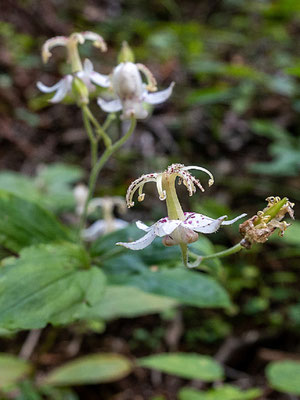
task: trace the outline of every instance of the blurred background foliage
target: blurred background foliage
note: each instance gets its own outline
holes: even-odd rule
[[[0,29],[0,119],[0,165],[2,170],[10,170],[0,174],[0,187],[41,203],[67,219],[74,205],[71,188],[76,181],[85,181],[89,165],[89,146],[76,105],[49,105],[47,96],[40,94],[36,87],[37,79],[52,85],[66,70],[63,50],[57,49],[47,66],[41,64],[40,47],[48,37],[84,30],[92,30],[103,35],[109,46],[107,54],[101,55],[89,45],[81,47],[81,56],[91,58],[98,72],[109,73],[116,63],[118,50],[125,39],[134,50],[137,61],[146,64],[156,76],[160,88],[165,88],[172,81],[176,82],[173,96],[168,102],[156,108],[150,118],[140,122],[132,139],[106,166],[97,189],[97,195],[124,195],[129,183],[141,174],[164,169],[172,162],[204,166],[213,172],[216,182],[213,187],[188,199],[184,190],[178,190],[185,209],[204,213],[212,217],[226,214],[231,218],[244,211],[250,216],[265,206],[264,199],[270,195],[285,196],[296,203],[295,212],[297,218],[300,196],[300,99],[299,95],[300,61],[300,4],[298,0],[150,0],[65,1],[59,0],[8,0],[2,6]],[[97,324],[84,328],[89,334],[82,352],[91,351],[95,345],[106,350],[114,348],[136,355],[169,349],[216,354],[232,368],[228,375],[242,387],[265,386],[261,373],[266,363],[300,352],[300,308],[299,287],[300,223],[295,221],[282,240],[274,237],[265,245],[220,261],[212,261],[209,267],[231,294],[233,305],[230,311],[208,310],[186,307],[175,315],[171,313],[108,324],[105,339],[100,334],[106,328]],[[106,385],[102,398],[121,392],[125,395],[115,399],[127,399],[139,394],[143,396],[166,395],[155,399],[172,398],[180,384],[176,381],[165,381],[166,391],[153,374],[133,377],[137,389],[127,395],[124,388],[128,381],[118,387]],[[126,214],[127,221],[142,219],[151,221],[165,215],[165,205],[156,198],[155,189],[148,185],[145,201]],[[237,242],[239,237],[236,225],[198,242],[196,250],[209,252],[213,242],[218,251]],[[59,329],[47,332],[41,353],[49,351],[56,340],[60,343],[82,334],[77,326],[66,333]],[[146,251],[139,262],[149,265],[160,263],[161,245],[152,248],[151,263]],[[24,338],[21,334],[14,342],[2,338],[3,351],[13,351]],[[178,326],[179,335],[174,345],[166,339],[172,326]],[[282,394],[266,391],[264,399],[291,399]],[[123,128],[117,124],[111,127],[111,135],[117,138]],[[235,351],[226,356],[221,351],[235,341]],[[104,121],[105,115],[93,103],[93,111]],[[88,389],[84,398],[94,398],[93,389]],[[67,170],[60,163],[79,165]],[[187,391],[180,399],[196,399],[201,397],[188,397]],[[58,363],[64,358],[57,356],[53,361]],[[44,164],[59,163],[50,168]],[[24,383],[25,392],[31,388]],[[155,389],[149,389],[149,380]]]

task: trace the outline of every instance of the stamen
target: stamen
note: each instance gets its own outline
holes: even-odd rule
[[[159,196],[159,199],[162,201],[166,199],[166,192],[162,187],[162,183],[163,173],[159,173],[161,174],[158,174],[156,181],[157,188]]]
[[[42,47],[42,59],[44,63],[47,63],[52,54],[51,50],[55,47],[60,46],[66,46],[68,42],[68,38],[63,36],[57,36],[47,40]]]
[[[138,197],[138,201],[141,202],[144,200],[145,196],[145,194],[143,192],[144,182],[139,188]]]
[[[133,198],[134,194],[140,187],[143,188],[144,184],[148,182],[156,182],[157,178],[157,173],[153,173],[153,174],[142,175],[141,177],[131,183],[127,191],[126,198],[127,207],[130,208],[134,206],[134,203]],[[144,197],[143,197],[142,188],[140,192],[139,190],[139,196],[138,201],[142,201]]]
[[[100,49],[103,52],[107,51],[107,46],[103,38],[98,34],[93,32],[87,31],[83,32],[81,32],[81,34],[84,39],[84,40],[88,40],[93,41],[93,46]]]
[[[206,173],[210,176],[210,178],[208,182],[209,186],[212,186],[214,183],[214,178],[211,172],[208,170],[202,167],[194,166],[189,166],[181,168],[184,170],[188,170],[193,169],[202,171]]]
[[[151,92],[157,91],[157,83],[155,78],[149,69],[144,65],[140,63],[137,63],[136,65],[139,70],[144,74],[147,80],[147,85],[146,89]]]

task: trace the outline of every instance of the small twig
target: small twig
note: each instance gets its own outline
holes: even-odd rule
[[[30,359],[31,356],[39,340],[42,331],[43,330],[40,329],[36,330],[31,330],[27,336],[27,337],[24,342],[20,351],[19,356],[20,357],[26,360]]]

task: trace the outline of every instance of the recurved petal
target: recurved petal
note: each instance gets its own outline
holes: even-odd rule
[[[103,220],[99,220],[95,222],[88,228],[86,229],[82,232],[82,238],[87,241],[92,241],[96,239],[105,232],[107,223]]]
[[[44,93],[50,93],[56,91],[62,84],[63,79],[52,86],[48,86],[44,85],[41,81],[37,82],[37,86],[40,91]]]
[[[172,94],[173,88],[175,84],[173,81],[168,88],[164,90],[153,93],[148,93],[147,91],[144,95],[143,101],[150,104],[159,104],[167,100],[170,96]]]
[[[94,70],[94,68],[92,62],[88,59],[86,58],[84,61],[83,65],[83,69],[86,74],[89,74],[93,72]]]
[[[189,228],[197,232],[204,233],[213,233],[217,231],[223,222],[227,217],[228,216],[223,216],[217,219],[213,219],[204,215],[195,213],[186,213],[186,218],[183,224],[184,227]]]
[[[71,86],[73,78],[72,75],[68,75],[65,77],[60,81],[61,83],[56,93],[52,99],[49,101],[52,103],[57,103],[63,100],[64,98],[71,89]]]
[[[110,101],[106,101],[103,99],[99,97],[97,100],[97,104],[101,107],[103,111],[108,112],[116,112],[122,110],[122,105],[120,100],[118,99],[117,99]]]
[[[226,222],[226,220],[222,222],[222,225],[230,225],[234,223],[238,220],[245,217],[246,216],[248,215],[245,213],[242,214],[231,220],[227,220]]]
[[[110,86],[110,76],[108,75],[97,73],[99,72],[92,71],[89,76],[92,82],[97,85],[106,88]]]
[[[167,236],[165,235],[170,235],[177,227],[183,223],[183,221],[179,220],[170,220],[170,219],[166,217],[159,220],[154,226],[154,230],[156,235],[160,237]]]
[[[115,244],[118,245],[119,245],[127,248],[133,250],[140,250],[145,248],[150,245],[153,241],[155,239],[156,235],[154,232],[154,229],[151,229],[146,235],[134,242],[128,242],[130,243],[119,242]]]
[[[152,226],[149,227],[141,221],[136,221],[136,226],[140,229],[147,232],[152,229]]]

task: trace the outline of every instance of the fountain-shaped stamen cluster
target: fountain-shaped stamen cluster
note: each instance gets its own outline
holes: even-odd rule
[[[158,194],[160,200],[166,200],[166,191],[164,188],[163,180],[172,177],[179,177],[178,184],[183,183],[186,187],[190,196],[192,196],[196,191],[197,186],[203,193],[204,189],[199,180],[190,174],[189,170],[193,169],[202,171],[208,174],[210,178],[208,183],[210,187],[214,183],[214,179],[212,174],[206,169],[202,167],[194,166],[185,166],[179,163],[170,165],[163,173],[154,173],[143,175],[139,178],[131,183],[127,191],[126,197],[126,201],[128,208],[134,206],[133,196],[138,189],[138,201],[143,201],[145,196],[143,192],[143,188],[146,183],[151,182],[156,182]]]

